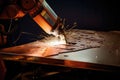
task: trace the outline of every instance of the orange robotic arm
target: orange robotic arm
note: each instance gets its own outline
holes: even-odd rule
[[[29,14],[33,19],[46,33],[51,34],[51,31],[56,28],[55,25],[56,27],[59,21],[59,18],[58,17],[54,11],[52,9],[47,3],[45,0],[11,0],[11,2],[9,2],[10,4],[6,6],[5,7],[3,11],[2,12],[1,14],[0,12],[0,19],[7,19],[16,18],[20,18],[24,16],[25,14]]]

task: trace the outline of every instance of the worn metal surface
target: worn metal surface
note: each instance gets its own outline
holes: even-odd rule
[[[36,42],[31,43],[23,45],[10,48],[3,49],[2,48],[0,53],[3,55],[3,59],[6,60],[20,61],[36,63],[41,64],[46,64],[60,66],[76,68],[80,68],[96,70],[100,70],[115,71],[120,71],[120,43],[119,32],[99,32],[79,30],[77,33],[76,29],[71,35],[67,36],[70,39],[66,40],[70,43],[72,43],[72,47],[71,45],[67,45],[67,47],[59,46],[59,49],[58,46],[54,47],[49,47],[41,46]],[[41,42],[40,44],[42,44]],[[71,36],[73,37],[70,37]]]
[[[91,63],[100,64],[114,66],[119,66],[120,68],[120,37],[119,39],[120,34],[113,32],[106,32],[108,33],[103,33],[104,35],[104,40],[102,46],[101,46],[98,48],[94,48],[82,50],[73,52],[70,52],[59,54],[55,56],[51,56],[50,58],[61,59],[66,60],[79,61]]]

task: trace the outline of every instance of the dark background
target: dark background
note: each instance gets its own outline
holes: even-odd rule
[[[119,2],[116,0],[107,0],[109,1],[105,0],[46,0],[48,3],[56,13],[59,17],[67,19],[66,20],[66,24],[72,25],[75,22],[77,22],[78,26],[77,28],[83,29],[87,29],[102,30],[106,31],[107,30],[120,30],[120,14],[118,13],[120,9],[119,8]]]

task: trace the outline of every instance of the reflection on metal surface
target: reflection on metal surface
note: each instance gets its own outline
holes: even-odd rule
[[[72,52],[86,49],[98,47],[102,46],[104,39],[101,37],[100,36],[97,32],[93,31],[89,31],[77,30],[76,29],[74,30],[66,31],[65,36],[66,34],[67,45],[63,37],[61,39],[61,36],[55,37],[49,36],[51,37],[46,37],[45,39],[36,41],[34,42],[22,45],[9,48],[1,49],[0,51],[3,52],[7,52],[24,55],[44,57],[52,55],[56,55],[57,54],[67,52],[65,53]],[[46,54],[48,55],[45,55]]]
[[[3,59],[5,60],[14,61],[23,62],[30,63],[41,64],[48,65],[59,66],[64,67],[68,68],[66,67],[73,68],[87,69],[94,70],[107,71],[111,71],[109,72],[113,71],[117,72],[115,71],[119,72],[120,71],[120,67],[118,66],[107,65],[106,63],[106,65],[102,64],[96,64],[88,62],[78,61],[71,60],[57,59],[52,58],[40,57],[26,56],[13,55],[7,54],[3,54]]]
[[[28,62],[32,62],[40,64],[47,64],[60,66],[64,66],[78,68],[94,69],[113,70],[119,70],[120,68],[120,42],[119,33],[111,32],[101,32],[82,30],[73,30],[65,32],[68,44],[64,45],[59,45],[49,46],[45,43],[49,42],[49,38],[48,40],[42,40],[26,44],[9,48],[1,49],[0,51],[4,56],[2,57],[6,60],[24,61]],[[11,57],[13,56],[19,56],[17,57]]]

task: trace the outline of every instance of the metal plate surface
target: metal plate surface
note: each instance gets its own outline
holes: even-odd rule
[[[111,70],[120,71],[120,36],[119,38],[120,33],[115,31],[107,32],[101,32],[82,30],[73,30],[72,33],[66,32],[67,41],[71,44],[66,47],[62,46],[64,45],[51,47],[50,47],[42,45],[40,44],[44,44],[38,41],[22,45],[9,48],[1,49],[0,52],[3,56],[3,59],[8,60],[20,61],[31,62],[41,64],[47,64],[61,66],[77,68],[91,69],[100,70]]]

